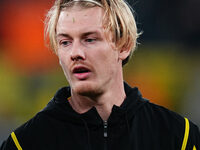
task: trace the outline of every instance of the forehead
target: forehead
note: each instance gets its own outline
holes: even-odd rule
[[[78,6],[74,6],[76,7],[68,8],[67,8],[61,11],[58,21],[57,26],[57,33],[61,32],[70,31],[82,31],[95,28],[100,29],[102,28],[103,17],[104,13],[103,9],[99,7],[85,8],[81,8]]]

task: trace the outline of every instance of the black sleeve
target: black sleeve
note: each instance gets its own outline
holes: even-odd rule
[[[17,147],[16,147],[14,142],[12,138],[11,137],[10,135],[7,140],[3,142],[0,148],[0,150],[17,150]]]
[[[195,140],[194,141],[194,145],[195,145],[197,150],[200,150],[200,132],[198,127],[196,125],[194,128],[194,134],[193,132],[194,136],[193,134]]]
[[[196,147],[196,150],[200,150],[200,133],[199,129],[196,125],[191,122],[190,123],[190,131],[188,141],[188,145],[187,146],[188,150],[191,150],[189,149],[194,150]]]

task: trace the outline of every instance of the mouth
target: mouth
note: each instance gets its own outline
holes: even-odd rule
[[[89,76],[91,72],[91,70],[87,68],[82,66],[77,66],[79,67],[75,67],[72,72],[73,72],[73,73],[76,78],[80,80],[84,80],[88,78],[89,78]]]
[[[79,73],[83,73],[92,72],[90,70],[84,67],[76,67],[73,69],[73,73],[76,73],[74,74]]]

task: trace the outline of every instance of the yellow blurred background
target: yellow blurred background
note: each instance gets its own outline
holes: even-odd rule
[[[170,9],[166,5],[166,10],[159,6],[165,6],[166,1],[154,4],[140,0],[136,4],[130,1],[128,2],[135,7],[136,13],[136,18],[140,30],[145,31],[139,40],[140,43],[129,64],[124,67],[124,79],[132,86],[138,86],[143,96],[153,102],[162,105],[187,117],[200,126],[200,108],[199,110],[200,102],[200,54],[199,50],[200,46],[199,37],[195,36],[199,34],[199,21],[192,20],[192,26],[187,25],[180,26],[181,22],[180,16],[187,20],[181,12],[183,8],[190,5],[183,4],[176,14],[176,5]],[[0,3],[0,68],[0,144],[9,135],[12,130],[32,117],[48,103],[60,87],[68,85],[63,73],[58,63],[57,57],[46,47],[43,38],[44,26],[43,22],[47,11],[53,3],[53,0],[28,0],[1,0]],[[180,19],[179,23],[176,18]]]

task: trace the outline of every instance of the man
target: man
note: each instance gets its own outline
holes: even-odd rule
[[[157,105],[153,104],[142,98],[137,88],[130,88],[123,80],[122,67],[128,60],[135,48],[138,35],[134,18],[128,5],[122,0],[57,0],[54,5],[48,13],[46,23],[46,32],[49,37],[51,46],[57,55],[61,66],[69,83],[70,87],[65,87],[59,90],[54,97],[45,108],[30,120],[15,130],[3,144],[0,150],[22,150],[20,149],[29,150],[102,150],[169,150],[200,150],[200,135],[197,126],[177,114]]]

